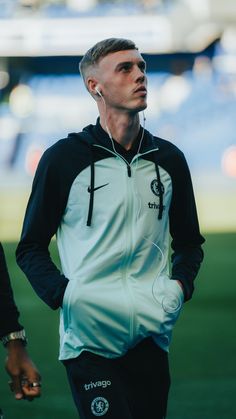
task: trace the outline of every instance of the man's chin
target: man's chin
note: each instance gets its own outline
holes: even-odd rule
[[[134,103],[130,104],[124,108],[122,108],[127,110],[125,111],[129,113],[133,113],[135,114],[139,112],[144,111],[147,107],[147,102],[143,100],[141,102],[140,100],[138,104],[137,101],[134,105]]]
[[[133,111],[135,112],[139,112],[143,111],[147,108],[147,104],[145,100],[145,103],[143,100],[143,102],[135,106],[134,105]]]

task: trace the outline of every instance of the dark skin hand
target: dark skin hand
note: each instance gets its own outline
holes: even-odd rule
[[[25,346],[21,340],[13,340],[7,343],[6,348],[8,352],[5,365],[6,370],[12,379],[9,383],[11,390],[14,394],[16,400],[20,400],[25,399],[31,402],[35,397],[40,397],[41,393],[41,377],[37,369],[29,356]]]

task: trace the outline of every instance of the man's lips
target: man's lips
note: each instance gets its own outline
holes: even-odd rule
[[[147,93],[147,91],[146,87],[142,86],[141,86],[135,90],[134,93],[140,93],[144,95],[148,94]]]

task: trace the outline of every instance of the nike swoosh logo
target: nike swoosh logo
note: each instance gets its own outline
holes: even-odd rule
[[[104,184],[94,188],[93,191],[95,191],[108,185],[110,183],[105,183],[107,184]],[[91,190],[92,192],[90,185],[87,190],[89,194],[90,192],[91,194]]]

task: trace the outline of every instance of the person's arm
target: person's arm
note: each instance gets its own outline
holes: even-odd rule
[[[46,151],[41,159],[37,169],[33,183],[32,189],[25,216],[21,238],[16,251],[17,263],[23,271],[38,295],[41,299],[54,309],[58,308],[62,303],[64,292],[69,281],[61,273],[52,260],[48,248],[50,242],[57,230],[65,207],[66,197],[63,187],[63,177],[61,174],[62,166],[58,162],[58,153],[54,151],[54,146]]]
[[[19,331],[23,329],[23,326],[19,322],[19,312],[16,306],[14,299],[12,288],[10,282],[10,280],[3,248],[0,242],[0,338],[5,335],[13,331]]]
[[[6,262],[3,248],[0,242],[0,338],[7,350],[6,369],[11,378],[11,389],[14,393],[17,400],[25,398],[30,400],[40,395],[40,374],[27,353],[26,346],[26,340],[25,331],[18,321],[19,313],[15,303]]]
[[[173,186],[173,192],[170,213],[170,231],[172,238],[171,244],[173,251],[171,259],[172,265],[172,270],[171,277],[181,282],[184,291],[185,301],[189,300],[192,296],[194,288],[194,280],[196,277],[203,259],[203,251],[201,247],[205,240],[200,233],[192,183],[189,169],[183,154],[180,152],[176,162],[174,174],[172,178]]]

